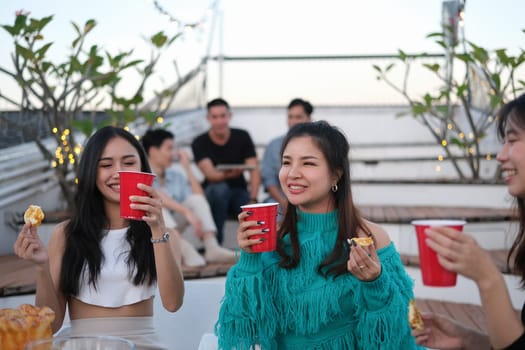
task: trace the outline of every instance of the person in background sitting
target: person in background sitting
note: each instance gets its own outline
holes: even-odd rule
[[[147,131],[141,139],[142,144],[147,154],[153,172],[157,175],[154,182],[154,187],[158,189],[161,197],[163,207],[175,213],[175,221],[180,232],[190,225],[194,227],[194,234],[203,241],[205,252],[204,256],[206,261],[212,263],[235,263],[235,252],[220,246],[216,238],[216,229],[209,205],[204,195],[203,189],[192,172],[188,155],[181,149],[175,150],[174,143],[174,136],[171,132],[161,129]],[[187,241],[182,248],[183,263],[188,266],[198,266],[206,263],[195,256],[193,247],[186,247]],[[185,174],[172,167],[174,158],[178,158],[181,165]]]
[[[286,207],[287,200],[280,186],[278,177],[281,164],[281,160],[280,156],[281,148],[285,135],[282,135],[269,142],[265,149],[261,165],[261,177],[264,188],[270,196],[264,202],[277,202],[280,206],[279,212],[283,212]],[[309,102],[299,98],[295,98],[288,104],[287,111],[287,123],[289,129],[300,123],[310,122],[314,108]]]
[[[121,128],[108,126],[98,130],[89,139],[80,159],[78,170],[78,186],[70,220],[58,224],[54,229],[47,248],[38,236],[37,229],[29,224],[24,225],[14,245],[14,251],[20,257],[33,262],[36,270],[36,306],[48,306],[55,312],[56,318],[52,325],[53,333],[61,328],[67,307],[71,321],[70,336],[105,335],[122,337],[134,342],[138,349],[168,349],[158,342],[153,321],[154,299],[157,286],[164,308],[171,312],[177,311],[183,303],[184,286],[180,263],[180,251],[176,232],[165,227],[162,213],[161,198],[155,188],[139,183],[138,188],[147,192],[148,196],[131,196],[132,209],[144,210],[146,214],[141,221],[120,218],[120,182],[119,171],[134,171],[151,172],[145,152],[133,135]]]
[[[217,239],[222,245],[224,223],[229,215],[237,215],[241,210],[240,206],[249,203],[256,203],[260,184],[260,177],[256,152],[254,144],[248,132],[237,128],[230,128],[229,124],[232,117],[229,105],[224,99],[218,98],[207,103],[207,119],[210,125],[209,130],[194,139],[191,146],[194,156],[194,160],[204,176],[204,184],[205,194],[212,211],[213,216],[217,229]],[[250,167],[249,187],[244,176],[244,169],[219,170],[216,165],[227,165],[229,164],[243,164]]]
[[[277,251],[253,254],[252,245],[262,242],[250,236],[265,233],[264,223],[250,220],[250,212],[239,213],[238,244],[241,249],[240,261],[228,271],[224,296],[215,328],[220,349],[250,349],[257,344],[263,349],[377,349],[408,350],[417,348],[407,318],[409,300],[413,297],[413,283],[405,271],[399,255],[384,229],[378,225],[364,219],[355,206],[352,197],[349,163],[349,145],[344,135],[336,128],[323,121],[299,124],[290,129],[284,140],[281,153],[282,165],[279,174],[280,183],[288,202],[278,233]],[[367,247],[349,243],[353,237],[371,237],[374,243]]]
[[[426,230],[428,245],[437,252],[440,264],[447,269],[458,273],[474,281],[478,287],[487,325],[488,335],[466,327],[451,319],[437,314],[423,313],[424,330],[412,332],[418,343],[431,348],[448,349],[503,349],[512,350],[525,349],[525,306],[521,312],[521,320],[514,310],[504,278],[488,253],[482,249],[472,236],[449,228],[432,227]],[[497,128],[499,136],[504,142],[497,156],[509,193],[515,198],[519,212],[520,225],[518,234],[509,252],[509,259],[514,256],[514,269],[521,277],[522,288],[525,283],[525,94],[506,104],[500,112]]]

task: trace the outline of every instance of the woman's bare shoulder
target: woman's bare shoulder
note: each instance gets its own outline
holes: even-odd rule
[[[368,220],[364,220],[364,223],[367,229],[372,235],[374,239],[376,249],[384,247],[390,244],[391,241],[389,236],[385,229],[381,226]],[[363,236],[368,235],[365,233],[360,231],[359,236]]]
[[[63,247],[63,246],[65,242],[65,237],[66,227],[69,222],[69,220],[65,220],[57,224],[54,228],[50,238],[50,247]]]

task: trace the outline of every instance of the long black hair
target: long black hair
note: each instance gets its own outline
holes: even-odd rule
[[[336,276],[347,272],[348,249],[347,238],[356,237],[359,230],[369,233],[358,210],[354,204],[352,196],[349,160],[349,154],[350,146],[344,134],[337,128],[330,125],[325,121],[297,124],[289,130],[283,141],[281,149],[281,160],[284,151],[289,142],[294,138],[307,136],[311,138],[325,157],[331,174],[341,174],[337,184],[337,191],[333,192],[339,225],[338,232],[334,248],[318,267],[318,272],[325,276],[332,274]],[[298,265],[300,257],[300,251],[297,227],[297,207],[289,202],[278,233],[278,240],[277,251],[281,257],[280,266],[286,268],[293,268]],[[289,233],[292,250],[292,254],[288,255],[283,246],[283,238]]]
[[[108,142],[114,138],[121,137],[130,143],[138,152],[140,159],[142,172],[151,172],[144,150],[134,136],[122,128],[108,126],[100,129],[90,137],[80,159],[78,170],[78,186],[75,196],[75,203],[69,223],[65,226],[65,245],[60,276],[60,289],[66,296],[73,295],[78,295],[81,275],[85,265],[88,272],[88,283],[96,287],[99,274],[104,257],[100,245],[105,230],[109,224],[104,208],[103,198],[96,184],[98,163]],[[130,220],[130,226],[127,232],[126,238],[131,247],[128,255],[127,262],[130,273],[134,270],[133,285],[145,284],[151,285],[156,279],[156,272],[153,248],[150,242],[151,229],[145,222]]]
[[[511,257],[514,257],[514,262],[513,267],[516,272],[520,274],[522,287],[525,287],[525,198],[519,197],[515,197],[515,201],[519,216],[519,231],[512,245],[507,258],[507,265],[510,265]],[[525,94],[522,94],[517,98],[505,104],[500,111],[497,127],[498,135],[501,140],[505,139],[505,133],[506,127],[510,124],[520,130],[525,132]]]

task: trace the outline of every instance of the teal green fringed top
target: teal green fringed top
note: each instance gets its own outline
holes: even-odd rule
[[[331,275],[326,278],[317,272],[318,266],[334,247],[338,227],[336,211],[323,214],[311,214],[298,211],[298,227],[301,255],[299,265],[291,270],[278,267],[280,257],[276,252],[262,253],[242,253],[239,262],[228,271],[225,290],[218,321],[215,326],[215,332],[219,339],[219,349],[247,350],[258,344],[263,350],[270,349],[304,350],[311,349],[377,349],[408,350],[417,348],[409,326],[407,316],[409,299],[413,297],[412,281],[405,271],[393,243],[377,251],[383,268],[379,277],[373,281],[365,282],[358,280],[350,272],[335,278]],[[289,248],[289,240],[287,235],[284,242]]]

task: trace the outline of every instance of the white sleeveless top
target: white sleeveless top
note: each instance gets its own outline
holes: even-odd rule
[[[129,271],[126,259],[131,248],[126,238],[127,227],[122,229],[108,230],[102,239],[101,244],[102,251],[104,258],[99,276],[97,282],[97,289],[95,290],[92,284],[88,284],[89,272],[87,265],[84,265],[80,283],[79,294],[75,297],[85,303],[105,307],[118,307],[133,304],[150,298],[155,294],[156,282],[149,286],[145,284],[136,286],[132,282],[135,271]]]

